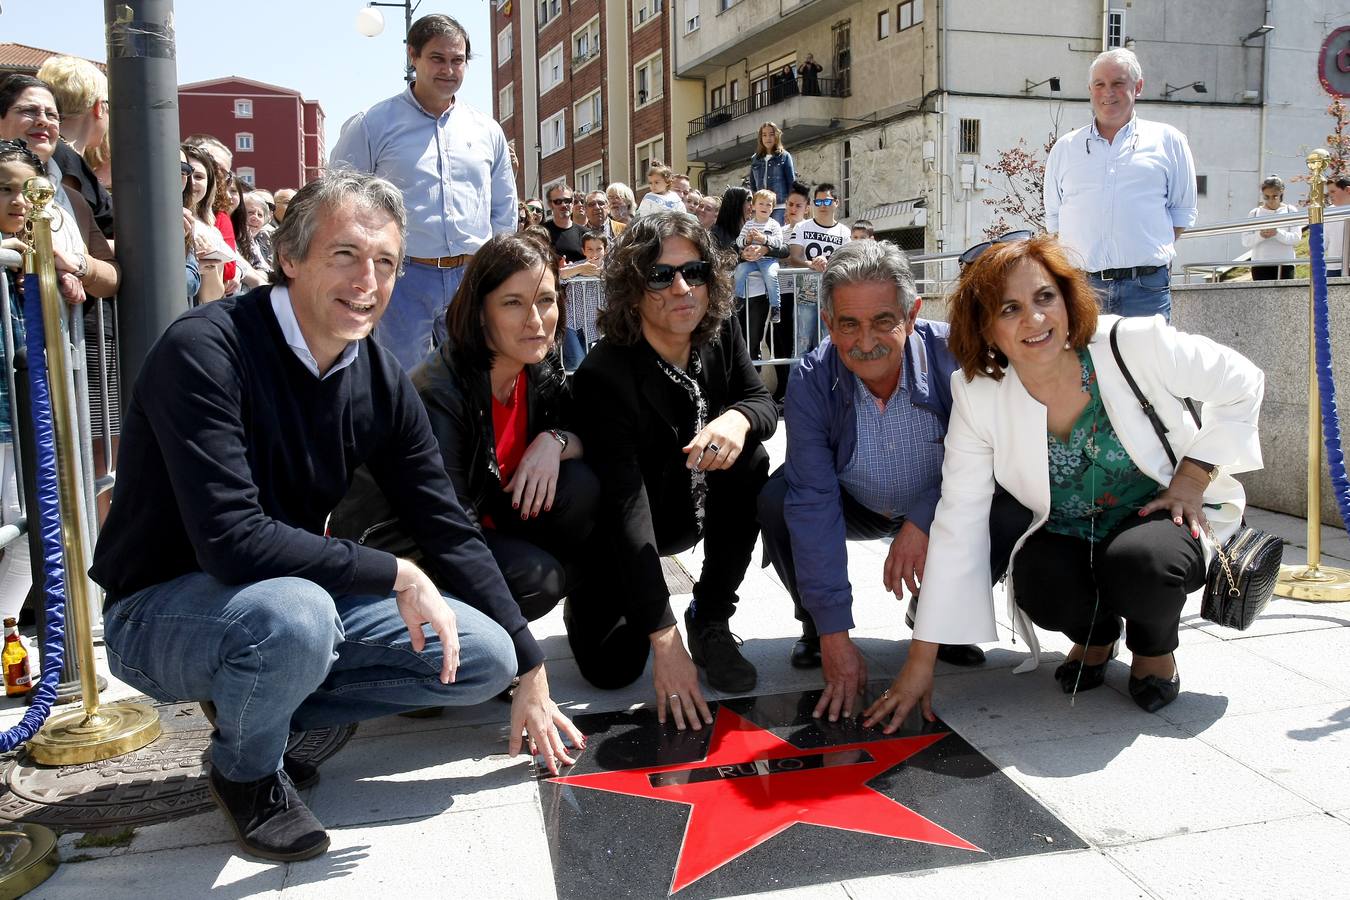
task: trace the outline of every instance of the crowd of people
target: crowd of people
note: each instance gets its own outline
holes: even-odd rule
[[[468,34],[451,16],[422,16],[407,33],[412,84],[346,123],[327,172],[297,191],[269,197],[232,177],[228,149],[200,134],[182,143],[183,235],[191,309],[173,322],[146,358],[127,405],[112,507],[90,573],[105,590],[104,638],[113,675],[159,700],[200,701],[212,720],[210,788],[245,851],[273,860],[309,859],[330,840],[298,792],[320,778],[315,766],[286,752],[289,732],[499,699],[509,705],[509,752],[529,749],[553,774],[573,762],[586,740],[552,699],[544,652],[529,625],[560,605],[574,659],[589,684],[611,690],[648,677],[659,721],[697,731],[714,721],[705,690],[751,692],[759,675],[731,626],[759,538],[802,627],[789,662],[823,674],[817,717],[854,716],[893,734],[914,710],[931,719],[935,662],[979,666],[995,633],[992,585],[1006,578],[1010,616],[1038,659],[1037,626],[1074,642],[1053,680],[1067,694],[1099,687],[1121,638],[1131,653],[1129,693],[1141,710],[1158,711],[1181,691],[1176,655],[1182,605],[1244,513],[1237,474],[1258,468],[1262,372],[1232,349],[1170,327],[1166,274],[1177,232],[1195,221],[1194,176],[1181,132],[1133,115],[1143,78],[1130,51],[1103,53],[1088,70],[1094,120],[1055,145],[1045,187],[1053,234],[1009,233],[966,249],[945,322],[926,321],[908,258],[864,221],[841,223],[833,184],[803,184],[776,124],[764,123],[746,182],[705,197],[663,163],[651,164],[641,204],[626,184],[580,193],[562,182],[519,204],[510,150],[498,123],[455,97],[472,54]],[[908,603],[912,636],[905,665],[880,697],[867,697],[868,668],[855,643],[847,540],[890,540],[876,583]],[[15,183],[28,172],[53,171],[58,99],[42,82],[0,82],[0,231],[16,229]],[[818,317],[826,336],[784,375],[785,462],[772,472],[765,443],[779,428],[780,408],[754,363],[761,333],[794,324],[783,266],[819,274]],[[68,247],[58,266],[68,300],[116,288],[117,267],[86,242]],[[676,615],[661,559],[702,543],[702,564],[687,607]],[[606,300],[592,322],[571,322],[565,284],[600,278]],[[1170,462],[1127,384],[1126,362],[1168,430],[1179,461]],[[1129,199],[1093,217],[1104,192]],[[1180,398],[1202,402],[1203,418],[1191,421]]]

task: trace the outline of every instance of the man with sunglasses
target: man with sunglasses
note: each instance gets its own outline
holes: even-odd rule
[[[585,259],[583,241],[588,228],[573,223],[574,210],[579,211],[584,208],[575,206],[575,200],[580,199],[564,181],[551,187],[546,191],[546,201],[551,211],[551,219],[544,221],[544,227],[548,231],[554,251],[568,263],[576,263]]]
[[[837,221],[837,204],[834,185],[827,183],[817,184],[813,196],[813,216],[794,227],[789,243],[789,266],[808,267],[818,272],[824,271],[832,253],[852,239],[850,229]]]
[[[1193,160],[1185,135],[1171,125],[1139,119],[1134,106],[1144,84],[1139,60],[1131,50],[1119,48],[1098,55],[1089,69],[1088,84],[1094,121],[1058,139],[1048,157],[1044,182],[1045,227],[1079,257],[1107,313],[1128,316],[1170,315],[1170,264],[1175,255],[1175,240],[1197,218],[1197,193]]]

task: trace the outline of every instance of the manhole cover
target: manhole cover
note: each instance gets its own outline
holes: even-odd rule
[[[4,793],[0,793],[0,820],[32,822],[74,831],[117,826],[146,824],[177,819],[214,807],[206,785],[204,761],[212,728],[195,702],[154,704],[160,715],[163,734],[146,748],[110,760],[62,767],[39,767],[22,751],[10,758],[3,772]],[[355,724],[314,730],[292,736],[287,752],[297,752],[305,760],[317,764],[336,753],[356,730]],[[137,697],[138,702],[152,702],[146,697]]]

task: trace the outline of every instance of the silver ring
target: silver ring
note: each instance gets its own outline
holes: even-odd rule
[[[715,443],[710,442],[707,446],[707,449],[715,454],[720,452],[720,447]]]
[[[668,695],[670,700],[675,700],[677,701],[681,699],[680,695],[677,693],[673,693]]]

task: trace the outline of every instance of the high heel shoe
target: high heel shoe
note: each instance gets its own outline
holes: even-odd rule
[[[1101,664],[1085,665],[1081,659],[1068,661],[1055,668],[1054,677],[1065,694],[1072,694],[1076,690],[1080,692],[1100,687],[1104,682],[1107,665],[1117,654],[1118,642],[1113,642],[1109,655]]]
[[[1137,678],[1133,675],[1129,678],[1128,687],[1130,696],[1139,707],[1146,712],[1153,713],[1172,703],[1179,695],[1180,684],[1179,669],[1176,669],[1174,659],[1174,673],[1169,680],[1153,675]]]

